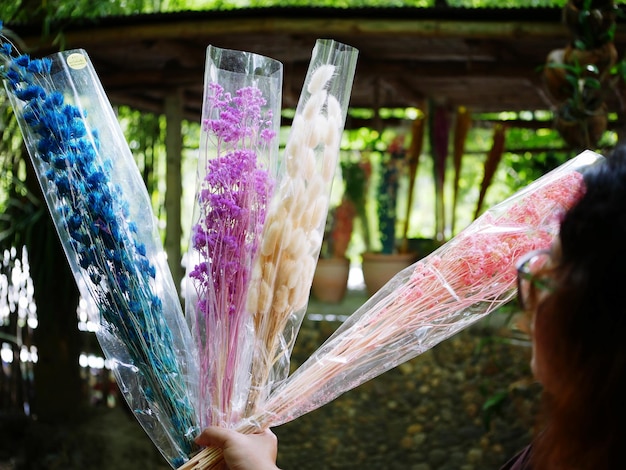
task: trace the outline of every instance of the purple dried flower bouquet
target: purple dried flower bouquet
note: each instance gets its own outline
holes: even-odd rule
[[[255,258],[258,252],[266,216],[267,206],[276,183],[276,169],[278,165],[278,135],[281,102],[282,64],[276,60],[250,53],[210,47],[207,51],[207,57],[196,197],[187,264],[186,312],[199,358],[197,402],[201,425],[227,425],[241,418],[245,406],[247,377],[251,351],[251,316],[246,303]]]

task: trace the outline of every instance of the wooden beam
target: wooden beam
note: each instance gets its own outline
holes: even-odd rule
[[[166,135],[165,139],[166,147],[166,186],[165,201],[166,223],[164,248],[168,258],[168,262],[176,288],[180,289],[181,282],[183,277],[181,245],[182,235],[181,209],[182,193],[181,161],[182,149],[182,119],[183,99],[181,90],[176,90],[165,97]]]
[[[311,34],[317,37],[325,35],[339,38],[348,34],[352,37],[366,36],[373,37],[379,36],[400,35],[412,37],[453,37],[466,39],[473,38],[518,39],[524,37],[568,39],[568,33],[561,23],[530,21],[480,21],[421,19],[391,19],[387,18],[377,19],[353,17],[349,18],[304,18],[284,17],[248,18],[242,17],[234,18],[206,17],[195,20],[175,21],[143,24],[97,25],[98,34],[93,34],[93,25],[84,28],[76,27],[63,33],[66,47],[84,47],[93,44],[125,44],[136,41],[161,39],[218,38],[222,36],[233,37],[255,33],[268,34]],[[41,38],[23,37],[22,39],[29,44],[39,43]],[[53,47],[49,42],[39,44],[40,47]]]
[[[118,102],[158,113],[171,89],[184,89],[183,117],[199,120],[205,53],[208,43],[270,56],[284,63],[285,71],[282,107],[289,108],[296,105],[316,37],[328,37],[355,46],[360,52],[350,102],[353,107],[375,107],[374,98],[378,93],[380,107],[406,107],[431,97],[443,97],[453,105],[463,105],[486,112],[551,109],[553,105],[543,90],[540,71],[550,51],[565,46],[570,40],[567,28],[561,23],[560,8],[523,9],[518,12],[472,9],[466,10],[445,10],[400,7],[376,9],[255,9],[236,11],[209,11],[99,19],[81,24],[73,23],[63,30],[64,47],[87,49],[105,89]],[[40,38],[38,29],[34,24],[29,30],[13,28],[31,46],[38,46],[37,55],[45,55],[58,47]],[[626,45],[626,23],[619,21],[615,41],[619,51]],[[377,89],[376,84],[383,84],[384,90]]]

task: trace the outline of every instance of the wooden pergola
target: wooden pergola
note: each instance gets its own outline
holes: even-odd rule
[[[63,27],[62,43],[65,49],[81,48],[87,51],[113,105],[127,105],[143,111],[166,114],[168,124],[167,149],[168,153],[167,248],[172,259],[179,259],[180,209],[180,181],[181,123],[183,119],[200,120],[206,47],[210,44],[220,47],[255,52],[280,60],[284,65],[283,108],[295,107],[316,38],[328,38],[354,46],[360,51],[350,105],[359,108],[425,107],[428,100],[454,107],[465,106],[474,113],[551,110],[554,106],[544,89],[540,69],[550,51],[565,47],[571,39],[561,19],[561,8],[466,9],[462,8],[332,8],[302,7],[298,8],[272,8],[173,13],[104,18],[97,21],[76,22]],[[23,40],[33,55],[45,55],[59,49],[42,36],[39,25],[9,25]],[[620,54],[626,49],[626,31],[620,19],[614,42]],[[530,120],[517,124],[531,127],[546,126],[546,122]],[[615,96],[610,103],[611,108],[621,114],[620,102]],[[346,126],[361,125],[356,119],[351,119]]]
[[[185,118],[197,120],[200,115],[205,54],[208,45],[254,52],[275,58],[284,63],[284,107],[294,107],[297,101],[315,39],[330,38],[356,47],[360,52],[350,106],[367,108],[421,106],[429,97],[456,106],[463,105],[476,112],[488,112],[550,109],[553,105],[544,91],[539,70],[552,50],[565,47],[570,38],[562,22],[560,8],[523,8],[489,9],[395,7],[391,8],[303,8],[272,8],[193,12],[115,17],[72,23],[63,28],[62,40],[53,45],[42,37],[39,25],[7,25],[19,34],[34,54],[44,55],[57,50],[60,43],[66,49],[81,48],[87,51],[113,104],[126,104],[145,111],[164,112],[168,98],[179,96]],[[626,30],[620,22],[614,42],[620,52],[626,48]]]

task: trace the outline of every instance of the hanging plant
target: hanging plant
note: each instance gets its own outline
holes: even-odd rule
[[[592,148],[596,146],[608,126],[608,108],[606,100],[610,93],[618,93],[616,85],[624,76],[624,61],[618,61],[618,54],[613,41],[617,15],[619,11],[613,0],[571,0],[563,7],[563,19],[571,35],[571,41],[565,48],[552,50],[547,58],[542,74],[547,91],[556,103],[555,127],[568,145],[576,149]]]
[[[613,41],[616,26],[615,22],[619,11],[613,0],[571,0],[563,7],[563,20],[569,30],[578,49],[583,49],[587,50],[599,47]]]

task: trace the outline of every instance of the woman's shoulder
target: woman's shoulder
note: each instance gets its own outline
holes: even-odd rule
[[[532,470],[531,463],[531,458],[532,446],[530,445],[523,449],[503,466],[502,466],[500,470]]]

